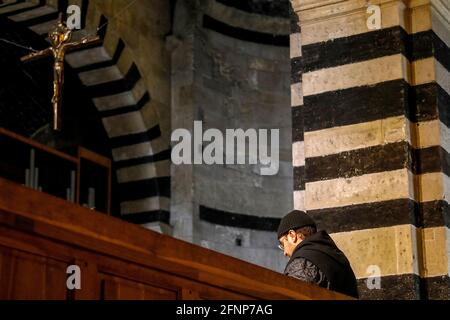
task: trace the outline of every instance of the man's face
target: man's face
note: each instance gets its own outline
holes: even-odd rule
[[[303,237],[295,232],[294,230],[290,230],[286,235],[282,236],[279,240],[279,246],[281,250],[283,250],[285,256],[290,257],[291,257],[296,247],[303,241]]]

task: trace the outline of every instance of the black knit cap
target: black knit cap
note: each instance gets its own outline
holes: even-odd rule
[[[279,239],[285,234],[289,232],[289,230],[295,230],[304,227],[308,226],[312,226],[316,228],[316,225],[313,219],[303,212],[302,211],[294,210],[285,216],[281,221],[278,228],[277,234]]]

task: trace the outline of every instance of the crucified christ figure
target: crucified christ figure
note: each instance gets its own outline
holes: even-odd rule
[[[49,32],[49,38],[51,42],[51,47],[41,51],[35,52],[21,58],[21,62],[27,62],[48,56],[53,56],[54,60],[54,79],[53,86],[54,92],[52,100],[53,110],[54,114],[53,125],[54,130],[58,131],[61,130],[61,119],[60,115],[61,111],[64,82],[64,65],[65,55],[68,51],[80,48],[92,44],[100,42],[100,38],[97,36],[88,36],[76,42],[70,42],[72,37],[72,30],[68,28],[63,20],[63,15],[60,14],[56,25]]]

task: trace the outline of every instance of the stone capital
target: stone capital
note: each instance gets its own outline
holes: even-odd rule
[[[299,16],[302,23],[306,23],[319,20],[328,19],[334,17],[343,16],[365,11],[369,5],[379,5],[383,7],[396,6],[400,8],[412,8],[425,5],[430,4],[430,1],[438,3],[437,5],[441,7],[445,7],[444,2],[448,2],[448,0],[368,0],[291,0],[293,9]]]
[[[292,6],[296,12],[301,11],[321,8],[326,7],[336,7],[336,6],[352,8],[358,8],[366,7],[370,5],[382,5],[386,3],[398,2],[402,2],[408,7],[414,7],[430,3],[431,2],[438,2],[443,4],[449,1],[444,0],[291,0]]]

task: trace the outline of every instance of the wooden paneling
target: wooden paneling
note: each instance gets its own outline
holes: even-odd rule
[[[0,289],[0,299],[27,299],[40,300],[44,299],[49,300],[61,300],[67,298],[66,281],[66,263],[49,258],[3,247],[0,247],[1,264]]]
[[[106,215],[94,214],[88,209],[36,191],[31,190],[0,178],[0,298],[7,299],[148,299],[224,299],[228,300],[241,299],[347,299],[347,297],[285,276],[264,268],[164,235],[143,228]],[[81,290],[68,291],[66,284],[67,277],[66,268],[70,265],[78,265],[81,271]]]
[[[177,299],[177,292],[144,284],[134,281],[127,280],[122,278],[106,275],[102,275],[102,298],[106,300],[173,300]]]

